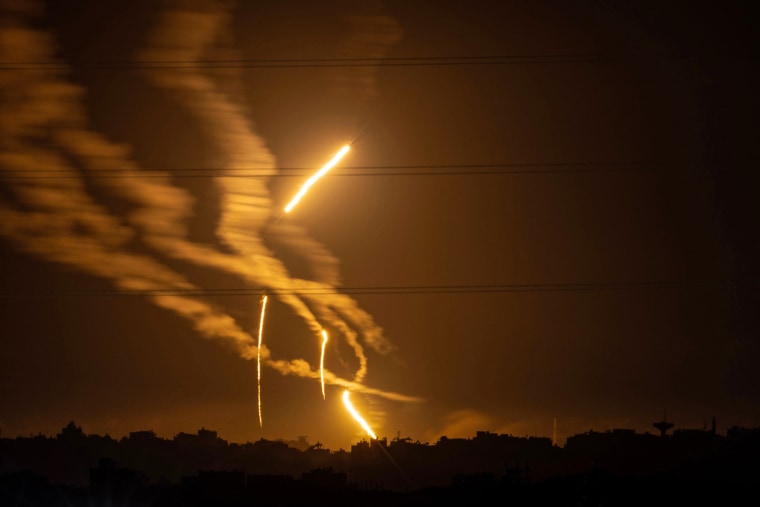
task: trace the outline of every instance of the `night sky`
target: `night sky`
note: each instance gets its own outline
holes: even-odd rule
[[[56,432],[72,419],[87,432],[119,436],[148,428],[165,438],[204,427],[233,442],[305,436],[337,451],[367,437],[340,401],[344,387],[377,434],[434,443],[440,436],[471,437],[478,430],[551,437],[555,417],[559,437],[620,427],[649,432],[665,411],[678,428],[704,428],[715,415],[720,433],[731,425],[760,426],[758,306],[758,93],[757,19],[745,2],[565,2],[395,1],[49,1],[2,0],[0,27],[0,426],[3,437]],[[353,141],[351,152],[286,215],[282,209],[304,181],[346,143]],[[270,295],[263,335],[261,385],[263,428],[258,425],[256,349],[261,295]],[[326,397],[322,398],[319,374],[321,326],[328,330]]]

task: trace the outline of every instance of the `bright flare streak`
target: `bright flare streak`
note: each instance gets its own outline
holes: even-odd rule
[[[260,427],[263,427],[261,393],[261,352],[263,332],[263,328],[266,306],[268,298],[265,294],[262,298],[260,319],[258,336],[257,359],[257,373],[258,395],[258,412]]]
[[[307,180],[296,195],[285,208],[285,213],[289,213],[298,203],[303,196],[304,196],[311,186],[337,164],[350,149],[350,145],[344,145],[338,153],[317,172],[312,177]]]
[[[367,423],[355,409],[351,403],[349,399],[349,391],[344,389],[343,398],[343,402],[347,409],[355,420],[359,423],[372,439],[377,439],[377,437]]]
[[[325,399],[325,389],[324,366],[324,361],[325,351],[326,345],[328,341],[328,337],[327,332],[323,329],[321,332],[323,337],[322,348],[321,350],[320,369],[321,385],[322,389],[323,399]]]

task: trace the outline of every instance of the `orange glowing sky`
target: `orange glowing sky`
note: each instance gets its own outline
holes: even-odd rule
[[[403,435],[422,441],[471,436],[478,430],[551,437],[556,417],[559,441],[576,432],[625,427],[647,432],[665,409],[678,427],[700,428],[715,415],[720,425],[758,425],[758,268],[755,140],[758,79],[754,26],[741,4],[688,9],[646,1],[609,8],[600,0],[560,6],[553,2],[328,2],[329,8],[306,1],[180,4],[142,1],[122,5],[88,0],[49,2],[37,10],[10,2],[0,29],[0,252],[3,258],[0,288],[0,396],[2,436],[55,433],[72,419],[87,432],[118,436],[148,428],[165,437],[209,427],[233,442],[306,436],[332,449],[345,448],[368,435],[340,399],[345,389],[377,437]],[[282,212],[300,188],[308,191],[291,213]],[[350,139],[350,157],[334,155]]]

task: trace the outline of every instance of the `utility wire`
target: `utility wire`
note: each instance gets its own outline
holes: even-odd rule
[[[265,294],[276,295],[296,295],[307,296],[337,294],[368,295],[464,294],[485,294],[535,292],[580,292],[662,290],[730,290],[760,287],[760,282],[731,283],[718,281],[645,281],[639,282],[566,283],[480,285],[472,284],[456,285],[360,286],[328,288],[280,288],[266,287],[187,289],[123,290],[114,289],[96,290],[14,290],[8,289],[0,290],[0,298],[36,298],[84,296],[89,297],[114,296],[166,296],[170,295],[187,296],[248,296]]]
[[[213,60],[185,61],[180,60],[90,61],[71,60],[59,62],[29,61],[12,61],[0,62],[0,71],[60,69],[74,67],[81,69],[105,70],[158,69],[166,70],[248,68],[313,68],[336,67],[408,67],[494,65],[546,64],[567,63],[593,63],[612,60],[609,56],[598,54],[545,54],[541,55],[480,55],[446,56],[370,58],[324,58]]]
[[[653,164],[646,162],[590,162],[584,163],[567,162],[565,163],[515,163],[493,164],[437,164],[381,166],[342,166],[331,172],[331,176],[474,176],[519,174],[608,173],[633,172],[649,172]],[[89,170],[72,174],[70,169],[34,169],[20,170],[12,169],[0,171],[0,178],[10,180],[73,178],[87,177],[100,179],[123,178],[162,178],[168,176],[175,178],[191,178],[236,177],[240,178],[259,177],[277,178],[288,177],[302,177],[313,173],[314,168],[302,167],[268,168],[229,168],[213,167],[199,168],[174,168],[161,173],[143,170],[130,169],[120,170]]]

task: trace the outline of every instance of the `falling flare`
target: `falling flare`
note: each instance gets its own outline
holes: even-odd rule
[[[326,345],[328,341],[328,336],[326,331],[323,328],[321,332],[322,333],[323,339],[321,351],[320,367],[321,385],[322,389],[323,399],[325,399],[325,391],[324,368],[324,361],[325,351]]]
[[[343,397],[343,401],[345,406],[355,420],[359,423],[372,439],[377,439],[377,437],[367,423],[355,409],[351,403],[349,399],[349,391],[344,389]]]
[[[302,197],[306,194],[310,187],[333,167],[337,164],[350,149],[350,145],[349,144],[343,146],[339,152],[316,173],[306,181],[299,191],[284,209],[285,213],[289,213],[298,203]]]
[[[268,298],[265,294],[261,300],[261,310],[259,328],[258,336],[257,359],[257,374],[258,396],[258,412],[260,427],[263,427],[261,393],[261,352],[263,332],[263,328],[266,306]]]

